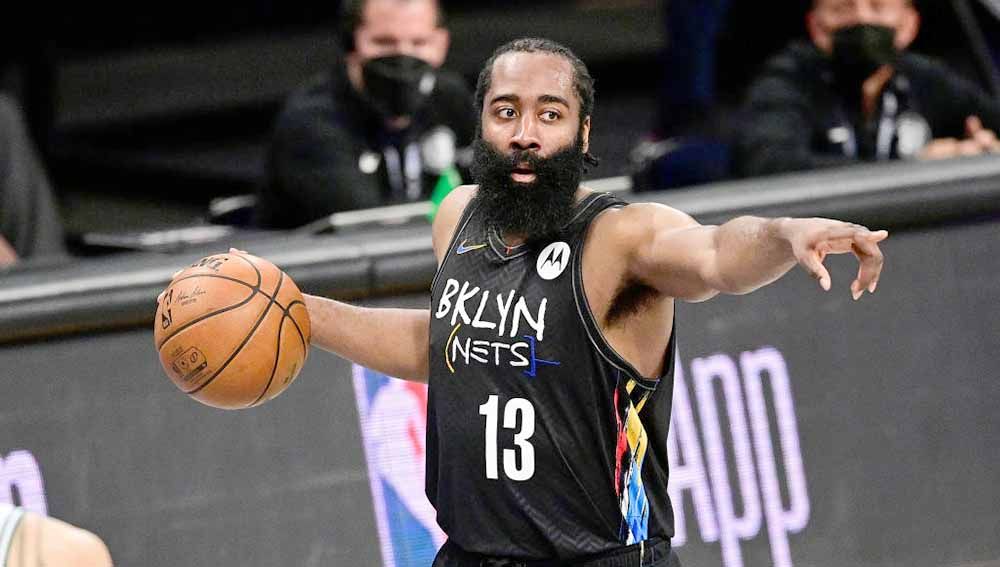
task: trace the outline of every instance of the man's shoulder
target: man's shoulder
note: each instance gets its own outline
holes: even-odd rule
[[[436,256],[440,262],[444,255],[445,248],[451,240],[463,215],[478,191],[478,185],[462,185],[452,190],[441,203],[434,218],[432,229],[432,240]]]
[[[336,80],[330,72],[322,72],[311,77],[287,96],[275,120],[275,134],[279,137],[310,137],[323,132],[326,136],[344,140],[352,137],[351,133],[358,130],[349,101],[337,86]]]
[[[311,76],[304,82],[291,91],[285,99],[284,106],[284,111],[308,108],[329,107],[333,105],[333,79],[330,72],[324,71]]]
[[[456,73],[446,70],[439,70],[435,87],[429,103],[430,109],[423,122],[427,128],[432,128],[443,124],[455,132],[459,146],[470,144],[474,135],[477,116],[473,102],[473,96],[463,78]]]
[[[800,40],[796,40],[788,44],[782,49],[767,59],[763,65],[761,75],[779,74],[801,76],[817,76],[827,67],[826,58],[822,52],[814,45]]]
[[[454,216],[456,221],[462,215],[469,204],[474,198],[478,190],[478,185],[462,185],[452,189],[442,201],[439,208],[439,214],[444,213],[450,216]]]
[[[451,70],[442,68],[438,70],[437,75],[435,90],[449,96],[456,96],[471,97],[472,93],[463,77],[456,72]]]
[[[313,75],[286,96],[278,120],[294,120],[299,118],[307,120],[312,120],[321,117],[327,121],[342,122],[347,122],[347,117],[354,112],[351,99],[351,88],[345,82],[347,78],[340,73],[325,71]]]
[[[908,51],[901,54],[898,66],[904,75],[911,79],[936,81],[949,80],[954,80],[960,77],[960,74],[944,61],[932,56]]]
[[[640,202],[629,203],[619,207],[608,208],[595,218],[590,229],[588,238],[605,242],[614,247],[628,248],[640,245],[649,239],[655,230],[687,228],[695,224],[690,216],[672,207],[657,203]]]

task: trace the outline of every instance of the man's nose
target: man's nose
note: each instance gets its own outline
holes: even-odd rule
[[[531,115],[526,115],[521,118],[513,135],[510,142],[511,149],[522,150],[540,150],[540,140],[538,136],[538,131],[537,122]]]
[[[864,1],[860,1],[855,4],[853,12],[850,19],[852,24],[866,24],[873,23],[876,19],[876,14],[874,9],[870,2]]]
[[[413,56],[413,49],[408,43],[404,42],[400,42],[397,46],[396,51],[395,49],[397,55],[409,56]]]

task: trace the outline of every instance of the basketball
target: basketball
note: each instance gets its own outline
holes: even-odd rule
[[[310,338],[310,319],[301,293],[291,278],[270,262],[248,254],[232,250],[228,253],[203,258],[175,275],[160,297],[154,324],[154,338],[160,361],[167,375],[180,390],[206,405],[224,409],[236,409],[257,406],[277,396],[292,383],[306,361]]]

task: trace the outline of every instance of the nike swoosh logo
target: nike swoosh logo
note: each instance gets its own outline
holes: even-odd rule
[[[456,254],[460,255],[472,251],[484,248],[488,245],[484,244],[477,244],[469,246],[465,246],[467,241],[462,241],[456,249]]]

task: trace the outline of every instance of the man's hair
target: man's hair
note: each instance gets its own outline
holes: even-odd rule
[[[368,0],[342,0],[338,18],[340,44],[344,53],[349,53],[355,50],[354,33],[362,24],[364,8]],[[437,27],[446,27],[446,18],[440,0],[431,0],[437,11]],[[420,0],[395,0],[400,3],[418,1]]]
[[[551,40],[539,38],[523,38],[512,41],[497,48],[485,64],[478,77],[475,96],[477,108],[481,116],[486,92],[490,90],[492,79],[492,71],[496,60],[501,56],[508,53],[547,53],[562,57],[570,63],[573,70],[573,82],[575,90],[581,105],[580,114],[581,124],[585,117],[592,115],[595,95],[594,82],[586,66],[569,48]]]
[[[547,53],[562,57],[570,63],[573,70],[573,84],[581,105],[579,120],[581,129],[578,134],[578,142],[582,135],[582,126],[584,119],[593,113],[595,94],[594,81],[583,61],[567,47],[551,40],[540,38],[521,38],[507,43],[496,49],[485,64],[478,77],[475,96],[476,105],[480,118],[477,122],[477,137],[481,135],[481,119],[485,96],[491,87],[492,79],[492,71],[496,60],[501,56],[508,53]],[[588,151],[583,154],[584,164],[584,172],[588,172],[587,165],[594,166],[599,165],[600,159]]]

